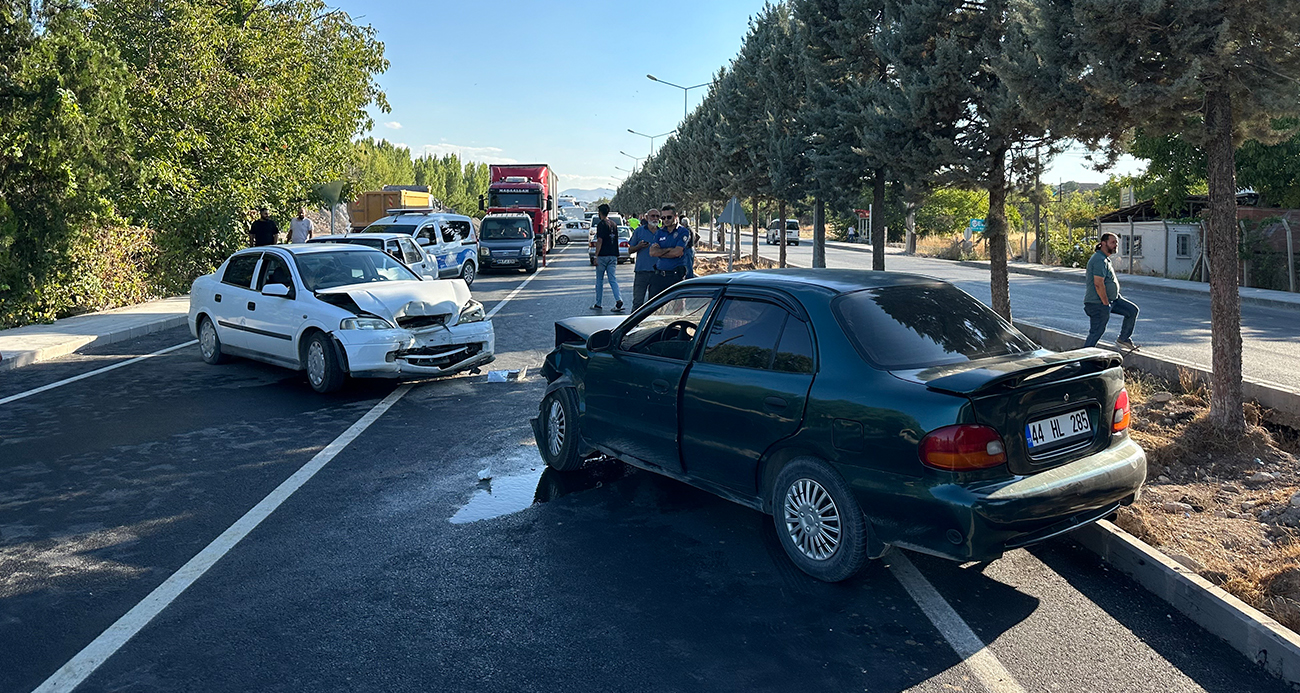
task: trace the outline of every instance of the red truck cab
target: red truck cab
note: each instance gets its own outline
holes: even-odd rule
[[[553,246],[554,232],[559,224],[554,197],[558,192],[558,178],[547,164],[521,164],[499,165],[489,165],[490,179],[487,196],[480,196],[480,208],[490,214],[501,213],[527,213],[534,219],[534,236],[538,252],[544,256]]]

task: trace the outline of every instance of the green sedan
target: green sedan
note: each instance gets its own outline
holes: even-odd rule
[[[1056,354],[1037,345],[977,300],[949,283],[917,275],[845,270],[770,270],[703,277],[677,284],[628,317],[576,317],[556,323],[556,345],[542,368],[548,383],[533,429],[546,464],[560,471],[578,469],[589,457],[606,456],[670,477],[771,515],[784,550],[799,568],[821,581],[843,581],[895,546],[961,561],[986,561],[1102,518],[1136,499],[1146,475],[1146,453],[1128,436],[1129,407],[1119,355],[1094,348]]]

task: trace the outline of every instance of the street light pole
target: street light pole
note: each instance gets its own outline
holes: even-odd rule
[[[621,150],[620,149],[619,153],[632,159],[636,162],[634,166],[634,170],[646,157],[636,157],[629,154]]]
[[[674,130],[657,135],[648,135],[628,128],[628,132],[637,135],[649,138],[650,140],[650,156],[653,156],[654,152],[654,140],[663,137],[670,135],[678,131]]]
[[[658,78],[653,75],[647,74],[647,78],[653,81],[677,88],[683,90],[683,123],[688,115],[687,104],[688,92],[693,89],[708,86],[710,82],[703,83],[687,87],[675,84]]]

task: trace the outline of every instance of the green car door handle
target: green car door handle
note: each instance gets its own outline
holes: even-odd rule
[[[667,381],[658,379],[651,382],[653,391],[659,394],[664,394],[668,393],[670,386]]]
[[[765,408],[774,411],[778,411],[786,408],[788,404],[786,400],[779,397],[770,396],[765,398],[764,402]]]

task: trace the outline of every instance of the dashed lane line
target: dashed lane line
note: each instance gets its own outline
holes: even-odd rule
[[[895,550],[889,558],[891,572],[984,686],[990,693],[1024,693],[1024,690],[988,648],[902,552]]]
[[[184,343],[165,348],[154,352],[84,373],[7,397],[0,398],[0,406],[16,401],[82,380],[102,374],[120,368],[197,344],[197,340],[191,340]]]
[[[413,386],[405,383],[391,393],[316,455],[213,541],[40,685],[33,693],[68,693],[76,688],[232,549],[265,519],[406,394]]]

